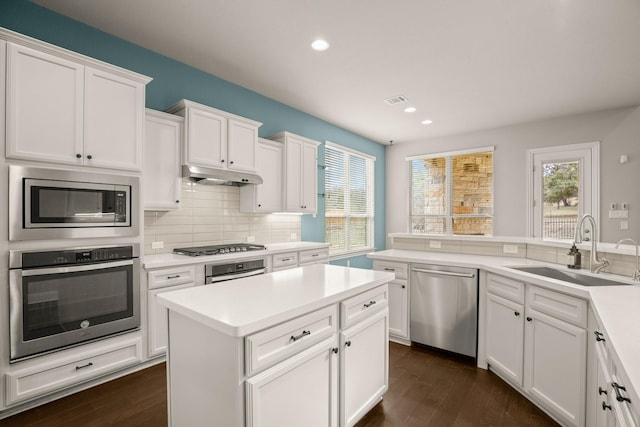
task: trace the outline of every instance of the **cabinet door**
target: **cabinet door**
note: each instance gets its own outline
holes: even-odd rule
[[[263,178],[263,184],[253,186],[256,192],[256,202],[255,210],[258,212],[282,212],[282,206],[283,152],[283,145],[278,145],[263,143],[258,144],[258,155],[257,159],[258,173]]]
[[[340,334],[340,354],[341,364],[340,387],[340,426],[352,426],[366,414],[371,408],[377,404],[388,388],[388,311],[386,308],[346,330]]]
[[[288,136],[285,146],[285,168],[286,172],[284,185],[285,195],[286,212],[302,212],[303,207],[302,194],[302,176],[303,166],[301,161],[304,142]]]
[[[82,164],[83,133],[84,66],[25,47],[8,43],[7,48],[6,103],[6,157],[12,158],[26,159],[60,163]]]
[[[526,315],[525,340],[525,359],[524,382],[525,388],[538,403],[551,412],[566,425],[579,426],[584,425],[586,376],[586,330],[533,310],[528,310]]]
[[[302,212],[307,213],[315,213],[317,210],[317,147],[311,144],[305,143],[302,148]]]
[[[145,85],[101,71],[87,67],[85,75],[85,96],[84,109],[85,113],[84,142],[84,165],[108,168],[141,171],[143,162],[142,153],[144,129],[144,103]]]
[[[146,119],[143,176],[143,197],[145,210],[167,210],[178,209],[180,205],[180,154],[182,127],[180,122],[153,115],[149,112]]]
[[[487,361],[492,368],[516,385],[523,386],[523,359],[524,337],[524,311],[523,306],[488,292],[487,296],[486,327],[486,336],[485,340]]]
[[[322,427],[329,426],[337,426],[337,397],[338,357],[335,352],[335,336],[314,346],[247,380],[246,385],[246,427],[276,427],[301,425]]]
[[[208,111],[199,110],[195,108],[187,108],[186,119],[185,117],[186,135],[185,143],[186,149],[186,163],[191,165],[204,167],[225,168],[227,152],[226,146],[227,136],[227,120],[224,116]]]
[[[182,289],[194,286],[194,283],[180,285],[167,287],[148,291],[148,353],[148,357],[152,357],[166,353],[166,349],[168,340],[168,309],[157,305],[157,295],[164,292]]]
[[[227,143],[228,163],[228,168],[230,169],[251,172],[256,172],[256,150],[258,138],[258,127],[252,124],[233,119],[228,119],[228,139]]]
[[[389,332],[390,336],[393,336],[404,339],[409,339],[408,330],[408,289],[405,280],[397,280],[389,283]]]

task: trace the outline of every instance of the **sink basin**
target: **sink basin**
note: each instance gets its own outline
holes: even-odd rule
[[[601,277],[597,277],[543,266],[533,266],[531,267],[512,267],[512,269],[554,279],[568,282],[584,286],[608,286],[631,285],[629,283],[613,280]]]

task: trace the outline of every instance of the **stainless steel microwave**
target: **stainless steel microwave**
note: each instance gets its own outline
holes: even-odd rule
[[[139,234],[138,219],[139,189],[139,179],[135,177],[10,165],[9,170],[9,241],[124,236],[135,236]]]

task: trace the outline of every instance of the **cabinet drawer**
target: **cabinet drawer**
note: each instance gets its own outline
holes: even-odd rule
[[[587,301],[545,289],[530,285],[527,288],[527,306],[532,309],[552,316],[583,328],[587,328]]]
[[[323,248],[319,249],[302,251],[299,254],[299,261],[300,265],[307,264],[317,263],[328,262],[329,257],[329,253],[328,248]]]
[[[373,264],[373,269],[380,271],[386,271],[395,273],[397,279],[408,279],[408,266],[406,263],[402,263],[386,261],[375,260]]]
[[[65,357],[49,363],[11,372],[6,374],[6,387],[7,391],[6,404],[10,405],[38,397],[45,394],[57,391],[125,367],[142,361],[142,338],[134,339],[116,343],[86,352],[80,352],[74,357]]]
[[[340,305],[341,317],[341,328],[346,328],[355,324],[381,309],[384,309],[388,304],[388,285],[383,285],[343,301]]]
[[[524,283],[512,279],[492,274],[487,275],[487,291],[517,303],[524,304],[525,291],[525,287]]]
[[[195,266],[187,266],[183,267],[148,271],[148,285],[149,289],[178,285],[188,283],[193,283],[195,279]]]
[[[297,252],[291,252],[289,253],[285,253],[273,255],[273,270],[276,270],[296,267],[298,264],[298,256]]]
[[[336,305],[332,305],[257,333],[246,337],[246,366],[247,376],[253,375],[259,371],[305,349],[322,340],[335,334],[337,330],[338,314]]]

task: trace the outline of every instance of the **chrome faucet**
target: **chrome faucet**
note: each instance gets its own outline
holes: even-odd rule
[[[616,248],[618,248],[621,243],[626,241],[630,242],[635,245],[636,267],[634,272],[632,276],[633,280],[640,281],[640,266],[639,249],[638,245],[633,239],[629,238],[626,238],[619,240],[615,247]]]
[[[598,259],[597,254],[597,225],[595,220],[591,214],[584,214],[579,220],[576,226],[574,237],[574,244],[582,243],[582,227],[585,220],[589,220],[591,230],[592,234],[591,239],[590,268],[590,272],[594,273],[598,273],[609,265],[609,261],[604,258]]]

